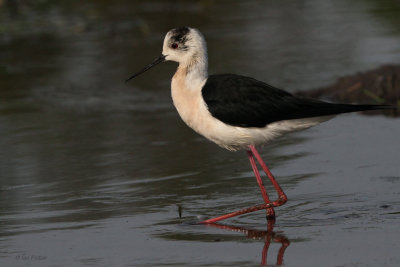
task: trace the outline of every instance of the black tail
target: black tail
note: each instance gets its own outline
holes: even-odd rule
[[[343,113],[356,112],[360,111],[381,110],[385,110],[396,109],[396,107],[388,105],[373,105],[351,104],[346,104],[332,103],[311,99],[301,98],[301,108],[296,113],[297,117],[309,117],[324,116],[335,115]]]
[[[351,104],[332,104],[339,113],[344,113],[362,111],[375,110],[379,110],[386,109],[386,110],[393,109],[391,110],[396,109],[394,106],[386,105],[371,105]]]

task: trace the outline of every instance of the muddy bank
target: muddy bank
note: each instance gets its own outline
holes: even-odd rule
[[[336,83],[329,86],[312,90],[296,92],[296,94],[302,96],[323,99],[335,102],[370,104],[384,104],[396,106],[399,110],[400,104],[400,65],[386,65],[373,70],[339,78]],[[394,116],[398,116],[400,115],[398,110],[387,110],[389,111],[384,111],[385,115]]]

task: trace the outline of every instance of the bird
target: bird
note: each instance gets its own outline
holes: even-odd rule
[[[256,147],[263,146],[278,137],[290,132],[306,129],[328,120],[341,113],[392,108],[386,105],[368,105],[334,103],[313,99],[300,97],[250,77],[234,74],[224,74],[208,75],[208,58],[206,40],[198,29],[186,26],[170,29],[165,36],[163,43],[162,54],[150,64],[127,79],[127,82],[157,65],[167,61],[173,61],[179,64],[171,82],[171,94],[174,105],[183,121],[196,132],[225,149],[232,151],[245,150],[247,154],[265,203],[199,222],[205,224],[214,223],[232,217],[258,210],[265,209],[267,220],[275,220],[275,208],[286,203],[288,198],[257,151]],[[255,160],[257,161],[276,190],[278,198],[273,202],[267,193]]]

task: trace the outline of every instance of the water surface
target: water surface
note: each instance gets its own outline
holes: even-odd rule
[[[290,202],[276,210],[278,218],[274,227],[268,226],[263,211],[227,220],[224,227],[191,225],[188,222],[259,204],[262,200],[245,153],[225,151],[196,134],[181,121],[171,102],[169,84],[176,65],[172,63],[163,64],[125,85],[124,80],[159,55],[165,31],[176,26],[189,25],[199,28],[208,40],[210,73],[232,72],[252,76],[293,92],[327,85],[341,76],[378,67],[383,64],[400,62],[400,7],[396,1],[357,0],[350,7],[347,1],[265,1],[118,1],[112,3],[101,1],[24,2],[2,1],[0,7],[0,265],[7,266],[258,266],[265,261],[271,265],[283,262],[287,266],[399,266],[400,191],[399,142],[400,124],[398,120],[381,116],[343,115],[312,129],[288,135],[259,150],[288,195]]]

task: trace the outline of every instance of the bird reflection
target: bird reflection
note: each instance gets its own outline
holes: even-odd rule
[[[238,232],[241,232],[245,234],[247,238],[252,239],[260,239],[258,240],[264,239],[265,243],[262,251],[261,260],[261,265],[266,267],[267,263],[267,259],[268,251],[269,247],[272,242],[281,243],[281,246],[278,252],[277,257],[276,265],[283,265],[283,259],[286,248],[290,245],[289,239],[285,235],[273,231],[274,226],[275,222],[274,220],[267,220],[266,230],[249,229],[245,227],[237,226],[222,224],[217,223],[207,224],[207,226],[227,230]]]

